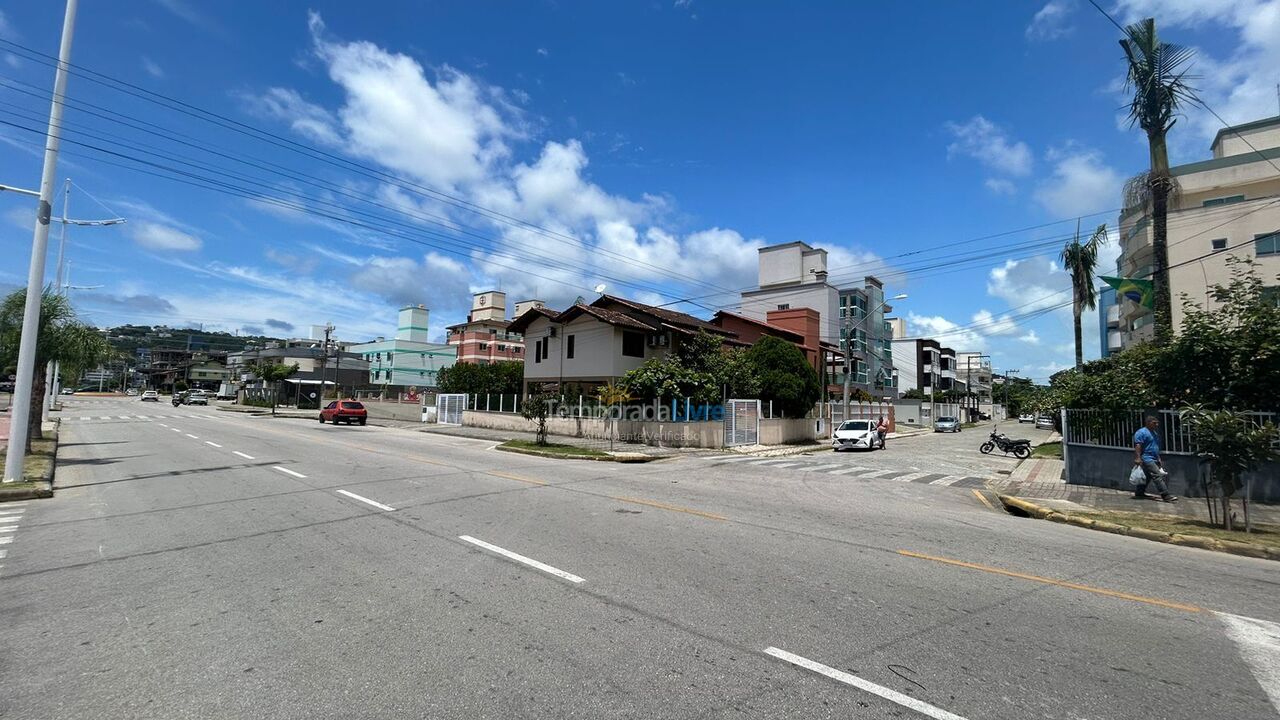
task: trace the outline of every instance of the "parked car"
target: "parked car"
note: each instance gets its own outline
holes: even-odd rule
[[[846,420],[833,433],[832,446],[834,451],[849,449],[864,449],[871,450],[878,447],[883,449],[884,445],[879,439],[875,423],[870,420]]]
[[[157,391],[153,390],[145,390],[142,394],[141,401],[145,402],[148,401],[159,402],[159,397]]]
[[[958,418],[951,416],[939,416],[934,424],[934,428],[935,432],[960,432],[962,424]]]
[[[361,402],[351,400],[332,401],[320,411],[318,420],[321,424],[327,421],[337,424],[342,421],[348,424],[355,422],[362,426],[366,424],[367,416],[367,411]]]
[[[71,389],[67,388],[65,388],[61,390],[60,394],[65,395],[73,395],[75,391]]]
[[[1035,427],[1038,429],[1043,429],[1054,430],[1054,423],[1053,418],[1046,416],[1038,416],[1035,421]]]
[[[1025,413],[1018,416],[1018,421],[1020,424],[1025,422],[1034,423],[1036,418],[1033,414]]]
[[[193,392],[186,398],[186,404],[191,405],[199,405],[208,406],[208,397],[202,392]]]

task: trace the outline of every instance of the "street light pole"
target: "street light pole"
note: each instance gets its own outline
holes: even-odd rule
[[[34,230],[19,353],[9,441],[3,478],[4,483],[22,480],[28,439],[36,354],[52,199],[60,140],[65,94],[78,0],[67,0],[48,124],[36,224]]]

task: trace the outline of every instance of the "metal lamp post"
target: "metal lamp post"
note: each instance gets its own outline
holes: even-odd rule
[[[51,210],[67,80],[78,0],[67,0],[47,130],[36,222],[34,230],[19,351],[9,444],[3,477],[4,483],[22,480],[28,438],[36,353]]]
[[[851,330],[856,330],[859,325],[888,304],[890,300],[901,300],[909,298],[907,294],[901,293],[883,301],[855,323],[850,324],[850,318],[846,317],[845,326],[845,345],[844,349],[845,361],[842,404],[842,422],[849,419],[849,400],[851,387],[852,357]]]

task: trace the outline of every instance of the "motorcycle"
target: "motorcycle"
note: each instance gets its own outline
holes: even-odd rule
[[[1026,439],[1013,440],[1002,434],[992,431],[989,440],[981,445],[979,449],[983,454],[990,454],[996,447],[1006,454],[1012,453],[1016,458],[1025,459],[1031,455],[1030,441]]]
[[[186,396],[182,394],[175,393],[172,398],[172,403],[173,407],[177,407],[181,405],[186,403]]]

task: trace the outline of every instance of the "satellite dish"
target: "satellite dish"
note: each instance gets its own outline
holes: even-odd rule
[[[606,285],[602,283],[595,286],[594,291],[598,294],[603,294],[606,288]]]

